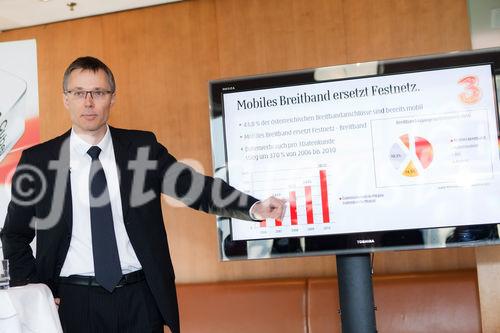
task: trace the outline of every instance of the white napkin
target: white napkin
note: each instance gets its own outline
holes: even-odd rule
[[[11,301],[17,311],[22,327],[22,333],[58,333],[62,331],[57,311],[52,294],[49,288],[43,284],[30,284],[25,286],[10,288],[9,291]]]
[[[7,290],[0,290],[0,333],[22,333],[21,324],[17,315],[17,311],[12,303],[9,295]]]
[[[7,290],[1,290],[0,293],[0,320],[3,319],[9,318],[14,316],[17,314],[16,310],[11,301],[8,293]]]

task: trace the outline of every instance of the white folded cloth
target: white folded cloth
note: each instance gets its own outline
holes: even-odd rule
[[[0,333],[6,332],[11,333],[15,333],[19,332],[26,333],[60,333],[62,330],[57,311],[51,291],[45,284],[30,284],[25,286],[15,287],[1,291],[0,306]],[[16,331],[10,322],[14,317],[20,326]],[[5,330],[3,328],[9,325],[13,327]],[[8,309],[4,310],[4,304]]]
[[[20,333],[22,332],[20,320],[16,310],[10,299],[10,297],[6,290],[0,290],[0,333]]]

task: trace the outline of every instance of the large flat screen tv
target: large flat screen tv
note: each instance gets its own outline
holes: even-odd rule
[[[289,72],[226,79],[209,82],[213,159],[215,175],[228,181],[232,185],[259,198],[273,195],[287,200],[286,214],[282,220],[268,220],[256,223],[234,219],[218,219],[222,258],[256,258],[300,254],[366,252],[391,249],[408,249],[497,244],[500,217],[499,91],[496,87],[500,77],[500,48],[475,51],[345,65]]]

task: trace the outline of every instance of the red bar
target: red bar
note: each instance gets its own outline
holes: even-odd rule
[[[282,221],[281,220],[275,219],[275,226],[277,227],[282,226]]]
[[[320,178],[321,198],[322,203],[323,221],[324,223],[328,223],[330,222],[329,209],[328,200],[327,179],[326,174],[326,170],[320,170]]]
[[[266,220],[262,220],[260,223],[260,227],[266,227]]]
[[[312,195],[311,190],[311,186],[305,186],[305,190],[306,208],[307,220],[307,224],[312,224],[314,223],[313,216]]]
[[[290,199],[290,211],[291,221],[291,225],[296,225],[298,224],[297,215],[296,196],[296,195],[295,191],[291,191],[293,192],[290,192],[289,201]]]

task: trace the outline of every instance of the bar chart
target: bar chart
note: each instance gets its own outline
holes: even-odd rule
[[[326,164],[317,166],[285,168],[244,173],[242,177],[247,191],[258,197],[266,197],[271,195],[287,200],[285,215],[282,220],[274,219],[264,220],[257,224],[244,224],[250,234],[257,234],[261,236],[266,233],[273,237],[284,234],[291,235],[301,232],[304,228],[315,229],[321,234],[323,229],[331,231],[331,227],[334,223],[334,213],[335,209],[334,200],[332,196],[334,180]]]

